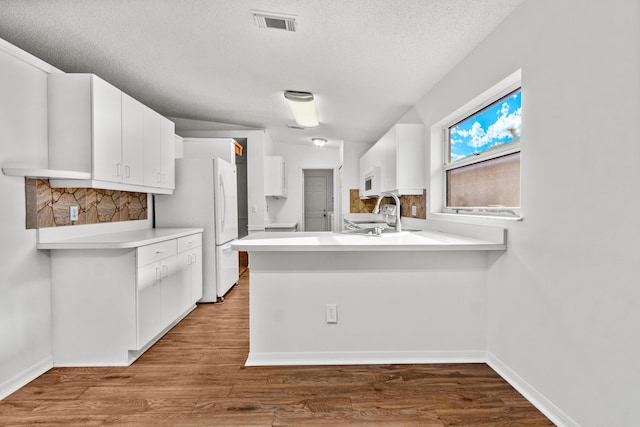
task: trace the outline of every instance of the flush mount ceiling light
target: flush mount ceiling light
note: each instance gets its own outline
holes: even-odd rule
[[[315,103],[313,94],[308,92],[292,91],[285,91],[284,96],[287,101],[296,121],[300,126],[309,127],[316,127],[319,125]]]
[[[312,138],[312,142],[318,147],[321,147],[327,143],[327,139],[321,138]]]

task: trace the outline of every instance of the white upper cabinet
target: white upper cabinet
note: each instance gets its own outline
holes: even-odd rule
[[[49,169],[56,169],[91,173],[92,179],[114,182],[122,181],[118,173],[121,161],[122,153],[121,91],[91,74],[51,74],[48,79]]]
[[[162,116],[154,111],[146,108],[143,115],[144,121],[144,150],[145,154],[144,161],[144,185],[152,187],[160,187],[162,181],[161,170],[161,156],[160,152],[161,148]]]
[[[399,195],[421,195],[425,186],[424,157],[424,126],[420,124],[395,124],[361,159],[360,178],[361,196],[372,196],[365,190],[363,194],[366,173],[374,173],[376,193],[385,192],[393,192]],[[362,160],[372,152],[375,167],[371,167],[371,159]]]
[[[154,187],[169,189],[175,189],[175,138],[174,134],[175,124],[151,109],[145,107],[144,116],[144,149],[145,153],[144,164],[144,185]]]
[[[161,188],[175,190],[175,124],[164,117],[161,117],[161,141],[160,154]]]
[[[51,185],[57,187],[96,188],[170,194],[173,188],[174,124],[97,76],[90,74],[60,74],[48,76],[49,161],[49,169],[89,173],[91,178],[86,180],[50,179]],[[147,111],[157,116],[156,127],[150,131],[145,118]],[[147,170],[147,158],[158,159],[153,171]],[[154,181],[146,179],[148,174],[154,174]],[[149,138],[156,138],[153,144],[148,143]]]
[[[122,182],[132,184],[143,185],[144,149],[144,133],[143,118],[145,107],[143,104],[126,94],[122,92],[122,164],[121,171]]]
[[[109,181],[121,182],[122,172],[122,122],[121,91],[95,76],[91,76],[91,106],[93,127],[91,140],[93,141],[93,174],[95,179]]]
[[[287,197],[287,182],[286,165],[281,156],[265,156],[264,163],[264,184],[265,196],[270,197]]]

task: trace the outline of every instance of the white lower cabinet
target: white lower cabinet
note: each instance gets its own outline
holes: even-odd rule
[[[51,250],[52,276],[53,353],[54,366],[116,366],[129,365],[145,350],[192,310],[202,293],[201,232],[129,249]],[[194,241],[193,247],[185,248],[178,254],[179,241]]]
[[[162,330],[161,300],[160,273],[161,267],[155,263],[137,269],[138,276],[137,279],[137,345],[136,349],[140,349]]]
[[[182,282],[188,284],[188,290],[186,287],[184,290],[183,298],[188,298],[195,303],[203,297],[203,280],[202,273],[203,269],[202,260],[202,234],[196,234],[189,236],[179,238],[177,242],[178,246],[178,255],[181,266],[180,268],[183,274]]]

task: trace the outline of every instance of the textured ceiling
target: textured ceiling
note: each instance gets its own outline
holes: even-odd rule
[[[12,1],[0,0],[0,37],[66,72],[93,72],[166,116],[226,123],[267,129],[275,142],[310,143],[310,136],[320,136],[331,140],[374,142],[524,0],[209,0],[18,0]],[[319,127],[302,131],[285,127],[294,120],[282,96],[284,90],[310,91],[316,95],[320,122]],[[256,28],[251,9],[296,15],[298,31],[294,32]]]

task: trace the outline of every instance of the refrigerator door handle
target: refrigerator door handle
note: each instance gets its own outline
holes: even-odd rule
[[[221,207],[220,211],[222,216],[221,221],[221,226],[223,230],[225,228],[226,210],[226,200],[225,202],[226,197],[224,183],[224,179],[222,174],[219,174],[220,186],[221,193],[222,197],[220,198],[221,202]]]
[[[227,244],[223,246],[222,245],[222,250],[224,251],[228,251],[232,250],[231,244],[229,243]]]

